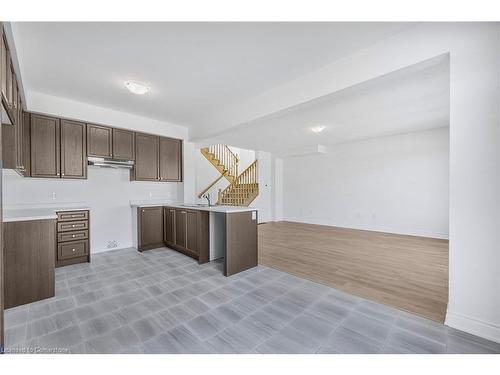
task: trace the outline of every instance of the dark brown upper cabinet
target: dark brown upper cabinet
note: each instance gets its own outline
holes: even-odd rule
[[[117,159],[126,160],[135,160],[135,141],[134,132],[120,129],[112,128],[112,150],[113,158]]]
[[[12,80],[13,76],[12,71],[12,66],[10,62],[11,61],[10,52],[11,51],[7,50],[5,64],[6,62],[6,70],[7,68],[6,75],[6,103],[9,110],[10,111],[13,102],[12,98],[13,86]]]
[[[78,122],[66,120],[61,120],[60,126],[61,158],[61,178],[81,178],[83,179],[87,177],[86,132],[86,124]]]
[[[169,181],[178,182],[182,181],[182,140],[174,139],[164,137],[160,137],[159,158],[159,177],[161,181]]]
[[[60,178],[60,123],[59,119],[42,115],[32,114],[31,117],[30,135],[31,141],[31,176],[35,177]]]
[[[131,179],[141,181],[159,181],[159,136],[135,132],[135,164],[134,168],[131,172]]]
[[[1,78],[1,90],[2,98],[5,104],[7,101],[7,45],[4,38],[3,31],[4,30],[0,30],[0,45],[1,53],[0,57],[1,61],[0,64],[1,72],[0,70]]]
[[[141,251],[163,246],[163,207],[159,206],[157,207],[146,207],[138,209],[138,250]]]
[[[27,177],[31,175],[31,153],[30,146],[31,148],[30,129],[30,114],[26,112],[21,111],[23,120],[22,123],[22,148],[21,165],[23,168],[19,170],[22,175]]]
[[[99,157],[112,158],[112,128],[98,125],[87,124],[87,155],[94,157]]]

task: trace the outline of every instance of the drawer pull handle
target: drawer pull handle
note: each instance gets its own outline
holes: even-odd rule
[[[72,251],[73,252],[75,252],[77,250],[73,248]]]
[[[73,238],[77,236],[75,235],[74,233],[72,236]]]

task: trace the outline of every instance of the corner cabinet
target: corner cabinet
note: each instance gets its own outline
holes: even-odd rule
[[[138,237],[138,250],[141,251],[160,247],[164,246],[163,239],[163,207],[160,206],[156,207],[140,207],[137,209]]]

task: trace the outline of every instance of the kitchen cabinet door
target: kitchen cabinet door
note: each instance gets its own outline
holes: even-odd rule
[[[87,166],[86,143],[86,124],[78,122],[66,120],[61,120],[60,129],[61,127],[61,178],[79,178],[83,179],[87,177]]]
[[[174,139],[164,137],[160,137],[159,162],[159,173],[160,181],[169,181],[178,182],[182,181],[182,140]]]
[[[22,123],[23,130],[22,131],[22,155],[21,164],[24,168],[20,169],[21,174],[25,177],[31,176],[31,171],[30,148],[30,114],[26,112],[21,111],[23,120]]]
[[[4,30],[1,30],[0,34],[0,46],[1,54],[0,56],[1,60],[0,64],[1,84],[1,93],[5,102],[7,101],[7,45],[4,38],[3,31]]]
[[[198,256],[198,246],[197,241],[198,225],[198,211],[187,211],[186,216],[186,250],[194,255]]]
[[[163,207],[146,207],[138,209],[138,250],[142,251],[163,246]]]
[[[187,212],[184,210],[176,210],[175,217],[175,244],[183,250],[186,248],[186,234],[187,216]]]
[[[132,176],[132,180],[143,181],[158,181],[159,179],[158,172],[159,140],[158,136],[141,133],[135,133],[135,146],[136,150],[135,155],[135,164]]]
[[[134,132],[125,130],[117,129],[113,128],[112,133],[112,140],[113,148],[112,146],[113,156],[115,159],[128,160],[135,160],[135,141]]]
[[[41,115],[31,114],[30,136],[31,144],[31,177],[60,178],[60,124],[59,119]]]
[[[164,242],[170,245],[176,244],[175,243],[175,229],[176,215],[176,211],[174,208],[166,207],[164,209]]]
[[[90,124],[87,124],[87,155],[94,157],[99,157],[112,158],[112,128],[108,127]]]
[[[6,68],[6,88],[5,97],[7,104],[9,112],[10,110],[13,102],[12,97],[12,70],[10,52],[11,51],[7,50],[6,55],[6,62],[5,60]]]
[[[17,79],[13,69],[11,66],[12,82],[12,92],[11,113],[11,117],[13,124],[17,125],[18,117],[17,119],[18,112],[17,114],[18,106],[18,92]]]
[[[16,129],[16,168],[22,173],[25,168],[23,158],[23,135],[24,131],[23,120],[22,103],[19,91],[17,93],[17,98],[16,121],[15,125]]]

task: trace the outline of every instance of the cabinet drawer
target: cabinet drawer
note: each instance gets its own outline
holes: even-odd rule
[[[58,232],[75,231],[88,229],[88,221],[75,221],[73,222],[59,222],[57,225]]]
[[[88,239],[88,230],[83,230],[85,231],[71,232],[66,232],[58,233],[58,242],[74,241],[79,240]]]
[[[88,255],[88,240],[82,241],[69,242],[58,244],[58,260],[64,260]]]
[[[58,212],[58,221],[68,221],[83,220],[87,220],[88,218],[88,211],[74,211],[70,212]]]

